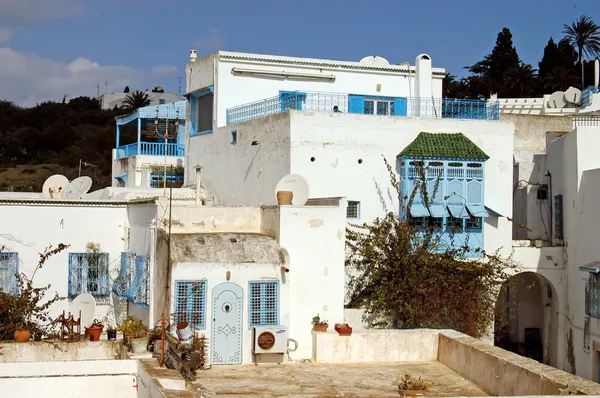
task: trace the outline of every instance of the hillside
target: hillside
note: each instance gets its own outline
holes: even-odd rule
[[[86,97],[79,97],[63,103],[44,103],[31,108],[21,108],[8,101],[0,101],[0,191],[41,191],[42,185],[46,178],[53,174],[63,174],[70,179],[78,177],[80,160],[96,166],[83,166],[81,174],[90,176],[94,180],[93,190],[111,185],[111,156],[115,141],[115,116],[123,111],[103,111],[96,100]]]

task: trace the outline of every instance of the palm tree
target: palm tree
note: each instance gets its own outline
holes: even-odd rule
[[[564,66],[558,66],[550,70],[542,80],[545,88],[551,91],[563,91],[567,89],[572,85],[576,84],[576,74],[573,74],[571,69]]]
[[[565,39],[575,47],[578,51],[578,59],[582,69],[581,84],[581,89],[584,89],[584,69],[583,60],[584,56],[589,56],[590,58],[594,58],[600,54],[600,27],[589,17],[584,15],[570,25],[563,25],[563,32],[565,35]]]
[[[530,64],[522,64],[516,67],[513,67],[508,70],[505,75],[505,81],[503,85],[504,90],[512,96],[518,98],[523,98],[532,95],[536,92],[537,72]]]
[[[142,107],[150,105],[151,103],[150,99],[147,93],[137,90],[126,96],[123,102],[124,108],[129,111],[134,111]]]

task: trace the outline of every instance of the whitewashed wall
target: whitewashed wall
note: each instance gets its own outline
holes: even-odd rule
[[[564,233],[565,237],[564,242],[568,257],[567,275],[568,287],[565,303],[563,307],[565,318],[565,334],[564,338],[566,343],[564,369],[569,370],[575,369],[578,376],[592,379],[592,370],[593,352],[588,352],[583,349],[583,331],[585,319],[585,282],[588,277],[587,273],[579,271],[578,267],[599,259],[600,255],[597,242],[598,230],[600,223],[600,215],[595,204],[600,193],[600,160],[595,150],[600,143],[600,129],[596,127],[579,127],[572,132],[553,142],[548,147],[548,155],[547,164],[553,179],[553,195],[563,194]],[[591,317],[590,330],[590,348],[594,341],[600,341],[600,321]],[[572,333],[572,343],[568,337]]]
[[[202,166],[202,185],[223,205],[249,205],[264,204],[271,205],[276,203],[275,187],[280,178],[289,173],[299,174],[307,180],[311,197],[332,197],[341,196],[361,202],[361,221],[370,221],[386,212],[397,210],[397,202],[382,155],[395,167],[396,156],[422,132],[462,132],[491,157],[486,163],[485,204],[504,216],[512,216],[512,196],[513,128],[511,123],[496,121],[481,121],[449,119],[403,118],[376,116],[293,111],[262,119],[254,120],[236,126],[238,137],[237,144],[231,145],[229,138],[231,127],[219,128],[212,134],[192,138],[190,153],[192,164]],[[510,254],[512,226],[508,220],[491,216],[486,221],[485,229],[486,249],[491,251],[502,246]],[[195,181],[195,175],[186,175],[189,184]],[[254,140],[259,145],[251,145]]]

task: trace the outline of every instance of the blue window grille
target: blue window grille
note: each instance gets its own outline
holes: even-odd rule
[[[587,281],[585,291],[585,314],[594,318],[600,319],[600,274],[593,273],[589,273],[589,278]]]
[[[554,195],[554,235],[555,239],[561,240],[564,238],[563,223],[563,195]]]
[[[360,217],[360,202],[358,201],[348,201],[347,210],[347,218],[350,219],[359,219]]]
[[[69,297],[77,296],[82,293],[89,293],[95,296],[100,297],[109,296],[110,292],[109,279],[109,253],[94,253],[86,252],[84,253],[69,253],[69,270],[68,293]]]
[[[167,173],[166,177],[167,181],[167,187],[171,187],[178,188],[182,186],[184,181],[184,174]],[[164,183],[164,173],[151,173],[150,178],[150,186],[153,188],[162,188]]]
[[[122,298],[126,298],[132,282],[135,264],[136,254],[131,252],[121,252],[121,267],[117,278],[113,285],[112,289],[115,294]]]
[[[371,96],[349,95],[348,104],[349,102],[348,112],[351,113],[365,114],[385,116],[407,116],[407,98],[401,98]]]
[[[249,328],[256,326],[279,325],[279,281],[261,281],[259,282],[249,282]]]
[[[205,329],[206,280],[201,281],[175,281],[175,288],[174,322],[177,324],[182,322],[186,322],[196,329]]]
[[[18,253],[14,252],[0,252],[0,292],[16,296],[18,295],[18,288],[17,275],[19,271],[19,266]]]
[[[135,256],[135,265],[134,276],[132,280],[130,288],[127,293],[127,299],[134,304],[143,307],[147,307],[149,299],[149,256]]]

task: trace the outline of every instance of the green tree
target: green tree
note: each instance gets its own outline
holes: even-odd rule
[[[128,111],[131,112],[143,107],[150,105],[151,102],[147,93],[137,90],[127,95],[123,103],[124,108]]]
[[[370,223],[354,225],[346,230],[348,252],[346,264],[350,278],[351,306],[364,308],[367,314],[380,319],[390,320],[394,327],[409,327],[452,328],[478,338],[486,332],[494,317],[496,294],[511,272],[518,267],[509,259],[502,258],[499,254],[476,250],[480,259],[466,258],[475,251],[466,244],[460,247],[443,247],[440,237],[442,232],[433,227],[417,229],[395,213],[391,213]],[[430,204],[429,196],[434,197],[438,188],[439,179],[432,194],[426,191],[426,168],[418,168],[419,182],[414,191],[406,195],[401,192],[393,168],[386,162],[392,184],[397,191],[401,214],[408,213],[420,184],[425,204]]]
[[[522,64],[508,70],[505,74],[504,90],[511,97],[515,97],[519,98],[532,96],[536,94],[538,81],[536,72],[531,65],[526,64]]]
[[[585,88],[584,67],[584,57],[587,56],[593,58],[600,55],[600,28],[590,17],[583,15],[576,21],[567,26],[567,24],[563,25],[563,33],[565,34],[565,38],[578,52],[578,62],[581,66],[581,89]]]
[[[573,70],[568,68],[564,66],[556,66],[545,75],[542,81],[543,86],[547,92],[564,91],[575,84],[577,80],[576,74],[573,74]]]
[[[507,97],[507,90],[504,84],[506,74],[510,69],[520,67],[521,62],[513,43],[512,38],[512,34],[509,29],[504,27],[497,37],[496,44],[491,53],[487,55],[484,59],[469,67],[468,70],[477,76],[481,77],[485,84],[477,88],[479,94],[486,97],[495,92],[501,97]]]

